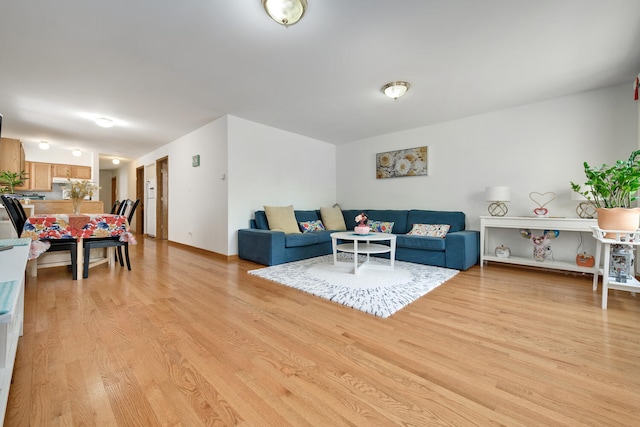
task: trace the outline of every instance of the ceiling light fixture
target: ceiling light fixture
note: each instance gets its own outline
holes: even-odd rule
[[[396,99],[404,95],[408,90],[410,86],[409,82],[401,81],[397,81],[393,82],[390,82],[384,85],[381,90],[384,94],[390,98]]]
[[[50,147],[49,143],[45,141],[41,141],[39,144],[39,148],[42,150],[48,150]]]
[[[75,149],[72,151],[72,155],[76,157],[80,157],[82,154],[82,153],[79,149]]]
[[[120,160],[117,158],[113,158],[112,161],[113,164],[116,165],[120,164]]]
[[[94,122],[97,125],[104,128],[110,128],[114,126],[114,124],[113,120],[106,118],[102,117],[100,118],[96,118]]]
[[[263,7],[268,14],[273,20],[286,27],[297,23],[303,16],[308,6],[307,4],[307,0],[262,0]]]

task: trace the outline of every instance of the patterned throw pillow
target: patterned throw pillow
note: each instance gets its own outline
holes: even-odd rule
[[[373,220],[369,220],[367,224],[371,229],[371,232],[386,233],[392,233],[392,229],[394,225],[394,222],[386,222]]]
[[[311,220],[313,221],[309,221],[299,222],[300,230],[304,233],[312,232],[317,231],[321,231],[325,230],[325,228],[321,220]]]
[[[424,236],[445,238],[451,226],[447,224],[413,224],[412,230],[406,234],[411,235]]]

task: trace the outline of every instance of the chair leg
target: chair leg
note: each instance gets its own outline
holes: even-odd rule
[[[84,249],[83,278],[88,278],[89,268],[90,251],[90,247],[89,245],[85,245]]]
[[[117,259],[118,259],[121,266],[122,267],[124,266],[122,252],[121,246],[118,246],[117,249]]]
[[[77,280],[77,276],[78,272],[77,269],[77,245],[74,245],[71,249],[70,251],[71,257],[72,280]]]
[[[124,244],[125,252],[126,262],[128,270],[131,271],[130,261],[129,254],[128,243],[126,243]]]

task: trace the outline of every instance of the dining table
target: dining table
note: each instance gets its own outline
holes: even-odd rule
[[[83,241],[87,239],[113,237],[119,237],[120,241],[135,244],[135,238],[131,232],[127,217],[123,215],[101,213],[99,214],[49,214],[29,216],[24,225],[21,237],[27,237],[32,239],[30,254],[30,264],[27,269],[30,276],[37,277],[38,259],[49,248],[47,240],[72,239],[77,242],[77,280],[82,280],[83,263],[84,259]],[[89,266],[97,265],[108,261],[111,268],[115,267],[113,248],[108,248],[107,257],[97,263],[93,263]]]

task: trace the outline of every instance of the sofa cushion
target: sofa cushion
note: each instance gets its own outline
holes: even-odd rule
[[[447,233],[450,229],[450,225],[446,224],[413,224],[411,231],[409,231],[408,235],[426,236],[435,237],[445,238]]]
[[[294,247],[298,247],[314,245],[319,243],[318,236],[314,233],[300,233],[296,234],[285,234],[285,247],[289,248]]]
[[[320,231],[325,230],[325,228],[321,220],[312,220],[310,221],[305,221],[299,222],[300,230],[304,233]]]
[[[369,220],[367,224],[371,229],[372,232],[387,233],[392,233],[393,225],[394,227],[394,222],[390,222],[373,220]]]
[[[326,229],[331,230],[340,231],[344,231],[347,229],[345,223],[343,215],[341,209],[338,207],[333,207],[327,208],[323,207],[320,209],[321,217]]]
[[[269,230],[269,225],[267,220],[266,213],[262,210],[255,212],[255,225],[257,229],[268,230]]]
[[[463,212],[447,211],[414,210],[413,210],[409,210],[407,220],[409,229],[415,224],[449,224],[450,228],[449,232],[455,232],[465,230],[465,215]],[[395,229],[394,232],[398,233]]]
[[[396,241],[397,247],[402,247],[435,251],[445,251],[445,239],[437,237],[420,236],[406,235],[398,235]]]
[[[277,231],[281,231],[287,234],[292,234],[301,233],[294,213],[293,205],[292,205],[282,207],[278,206],[264,206],[265,211],[270,230]]]
[[[387,222],[392,222],[394,223],[392,232],[395,234],[406,234],[410,228],[407,228],[407,210],[369,210],[365,212],[370,220],[382,221]]]

